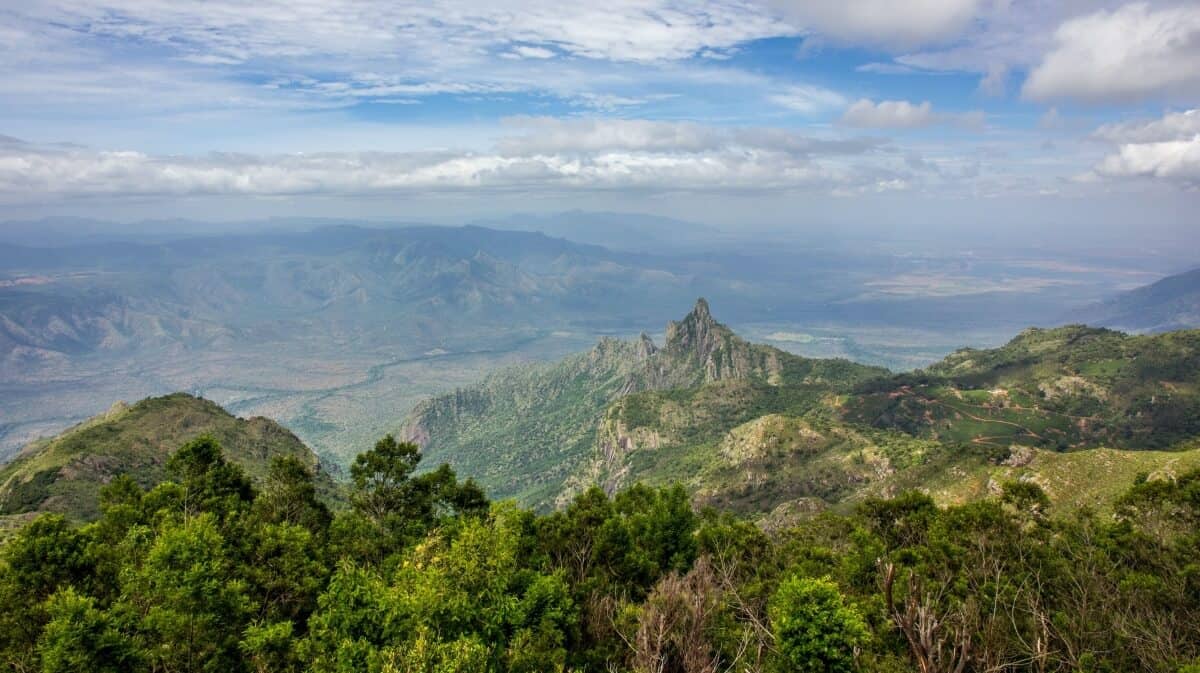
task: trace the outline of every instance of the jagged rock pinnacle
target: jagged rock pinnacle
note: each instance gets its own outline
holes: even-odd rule
[[[703,356],[707,355],[707,350],[714,345],[714,334],[726,332],[712,317],[707,301],[703,298],[699,298],[691,312],[680,321],[673,321],[668,323],[666,335],[666,345],[668,349],[677,351],[691,351]]]

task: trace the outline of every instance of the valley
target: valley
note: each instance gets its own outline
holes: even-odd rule
[[[107,400],[130,400],[180,390],[201,394],[241,414],[270,416],[291,428],[320,453],[343,463],[381,433],[396,429],[409,409],[428,396],[474,383],[490,372],[516,363],[549,362],[586,349],[602,336],[629,338],[643,331],[661,339],[661,316],[676,313],[700,294],[714,300],[738,331],[759,342],[810,357],[840,357],[901,371],[927,365],[962,345],[993,346],[1029,324],[1054,324],[1073,306],[1082,306],[1159,277],[1154,258],[1090,256],[1056,264],[1035,253],[960,254],[899,252],[890,248],[776,245],[753,239],[723,240],[715,253],[710,231],[672,248],[669,233],[658,233],[661,251],[636,253],[632,229],[610,240],[622,251],[545,236],[532,221],[500,223],[527,231],[463,227],[372,228],[315,222],[310,231],[212,235],[186,238],[79,240],[48,248],[29,232],[19,245],[0,245],[0,457],[103,410]],[[605,217],[579,214],[575,225],[557,224],[553,230],[603,242]],[[665,221],[663,231],[688,224]]]

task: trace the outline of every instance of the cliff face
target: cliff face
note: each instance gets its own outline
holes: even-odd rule
[[[601,433],[612,434],[601,428],[606,408],[628,395],[646,391],[693,387],[716,381],[747,378],[776,384],[782,371],[780,351],[747,343],[712,317],[707,302],[701,298],[684,318],[668,325],[666,342],[660,347],[645,333],[630,341],[603,338],[589,351],[553,364],[515,368],[495,373],[480,384],[425,401],[416,407],[406,420],[401,431],[404,438],[421,446],[430,465],[446,461],[464,474],[473,476],[493,493],[501,497],[514,496],[533,504],[548,503],[563,487],[564,481],[591,459]]]
[[[681,320],[668,323],[664,347],[658,352],[658,356],[649,362],[647,389],[687,387],[725,380],[756,379],[777,386],[782,380],[782,359],[787,355],[770,347],[752,344],[742,339],[712,317],[707,301],[701,297],[696,303],[692,311]]]

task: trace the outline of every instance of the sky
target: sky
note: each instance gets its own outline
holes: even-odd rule
[[[743,229],[835,227],[875,222],[886,228],[1034,232],[1057,227],[1067,238],[1095,233],[1195,242],[1200,199],[1200,3],[1082,0],[632,1],[586,3],[551,0],[412,2],[405,0],[37,0],[0,0],[0,220],[66,214],[122,219],[186,217],[220,219],[289,215],[422,219],[438,221],[573,208],[657,213]]]

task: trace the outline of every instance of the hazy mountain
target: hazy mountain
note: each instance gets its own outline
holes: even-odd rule
[[[866,245],[815,247],[745,236],[734,246],[716,238],[694,247],[675,221],[658,222],[625,251],[530,232],[479,227],[398,226],[375,228],[297,219],[245,223],[247,231],[231,232],[236,223],[146,222],[116,228],[92,222],[60,240],[54,233],[77,222],[40,221],[21,225],[39,246],[0,243],[0,457],[41,435],[53,434],[102,410],[105,400],[142,398],[181,389],[205,395],[241,414],[270,416],[288,424],[313,448],[348,461],[422,398],[470,383],[503,364],[556,360],[607,335],[623,337],[661,329],[662,320],[703,295],[722,307],[722,317],[759,340],[813,357],[843,357],[900,368],[922,366],[960,344],[991,345],[1025,325],[1048,321],[1068,306],[1108,294],[1122,261],[1064,266],[1061,259],[899,253]],[[579,216],[580,231],[641,223],[634,215]]]
[[[1075,319],[1094,324],[1135,331],[1156,332],[1200,327],[1200,268],[1187,272],[1169,276],[1152,284],[1123,293],[1109,300],[1087,308],[1071,316]]]
[[[575,211],[550,214],[517,214],[503,218],[479,220],[477,224],[497,229],[539,232],[552,236],[614,249],[639,252],[671,250],[676,251],[699,248],[730,237],[719,230],[708,225],[665,217],[632,213]]]
[[[490,322],[511,326],[554,323],[572,315],[588,315],[619,305],[644,306],[691,291],[692,278],[644,265],[626,264],[607,250],[532,233],[502,232],[475,227],[457,229],[426,227],[385,230],[338,227],[303,233],[188,239],[157,244],[103,243],[48,249],[5,248],[0,257],[0,356],[12,365],[38,358],[172,344],[189,347],[242,340],[254,342],[323,336],[345,340],[416,337],[432,344],[460,329],[483,329]],[[647,292],[645,275],[653,274],[654,287]]]
[[[143,400],[133,405],[115,404],[108,412],[80,424],[55,437],[32,443],[0,469],[0,516],[46,511],[63,513],[82,520],[98,515],[98,491],[116,475],[128,474],[144,487],[152,486],[165,478],[165,463],[170,454],[196,436],[211,435],[221,443],[227,458],[243,467],[251,478],[264,479],[273,456],[294,455],[318,471],[321,486],[328,496],[335,489],[328,473],[321,471],[318,459],[294,434],[270,420],[259,417],[247,419],[236,418],[209,401],[181,393]]]

